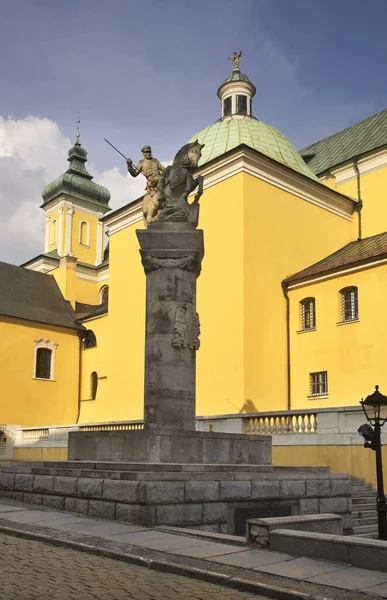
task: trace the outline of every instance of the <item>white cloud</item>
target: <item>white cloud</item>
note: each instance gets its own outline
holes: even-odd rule
[[[61,133],[56,123],[48,119],[32,116],[18,120],[11,118],[6,119],[0,116],[0,260],[17,264],[21,263],[44,251],[44,212],[39,208],[42,202],[41,193],[44,187],[55,179],[67,169],[67,152],[71,144],[70,140]],[[110,191],[112,196],[110,206],[114,209],[142,195],[146,184],[143,177],[132,178],[127,172],[124,176],[117,167],[100,173],[94,172],[92,163],[88,163],[89,169],[95,177],[96,182],[106,186]]]

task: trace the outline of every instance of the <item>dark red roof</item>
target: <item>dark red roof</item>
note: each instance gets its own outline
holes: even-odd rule
[[[352,242],[314,264],[286,278],[283,283],[287,286],[296,282],[311,279],[324,273],[339,271],[358,265],[365,264],[376,258],[387,257],[387,231],[380,234]]]

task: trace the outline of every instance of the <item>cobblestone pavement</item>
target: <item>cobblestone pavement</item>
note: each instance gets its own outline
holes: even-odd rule
[[[181,576],[162,573],[141,567],[134,566],[110,559],[96,556],[75,550],[52,546],[38,541],[24,539],[0,534],[0,600],[129,600],[253,600],[264,600],[264,597],[250,594]]]

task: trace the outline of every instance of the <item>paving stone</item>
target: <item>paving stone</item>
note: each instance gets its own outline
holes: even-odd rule
[[[251,499],[251,481],[231,481],[229,482],[220,482],[220,492],[219,496],[220,500],[238,500]]]
[[[65,498],[65,507],[64,507],[66,511],[72,511],[83,514],[88,514],[88,502],[90,502],[86,499],[74,498],[69,497]]]
[[[77,495],[77,484],[78,478],[74,477],[70,477],[56,476],[54,482],[54,489],[55,493],[61,494],[65,496],[73,496]]]
[[[336,498],[323,498],[319,499],[319,513],[345,513],[348,511],[348,507],[347,498],[338,497]]]
[[[208,558],[216,556],[225,556],[231,554],[235,555],[237,554],[246,552],[245,548],[236,548],[235,546],[212,542],[198,541],[196,546],[182,549],[173,549],[169,551],[173,554],[188,556],[192,558]]]
[[[355,590],[362,590],[367,591],[367,588],[383,583],[387,582],[387,573],[378,572],[354,567],[349,567],[343,570],[315,576],[307,578],[309,581],[346,589]]]
[[[139,483],[134,481],[104,480],[103,489],[103,499],[122,502],[133,503],[139,502],[138,501]]]
[[[268,565],[263,565],[255,569],[257,570],[273,574],[300,580],[307,579],[316,575],[338,571],[346,570],[350,567],[343,565],[331,563],[325,561],[315,560],[308,558],[301,557],[289,561]]]
[[[336,496],[351,496],[352,492],[352,482],[349,480],[332,480],[330,483],[330,495],[335,497]]]
[[[156,509],[156,525],[166,524],[167,525],[184,526],[200,524],[202,521],[202,504],[186,503],[188,504],[180,504],[157,506]]]
[[[78,478],[78,496],[86,498],[102,498],[103,480],[96,478]]]
[[[28,492],[33,492],[34,490],[34,475],[28,474],[16,474],[15,477],[15,490],[19,491]]]
[[[208,560],[238,567],[242,567],[252,569],[254,569],[262,565],[277,563],[282,563],[285,561],[293,559],[293,557],[287,554],[274,552],[265,551],[257,549],[258,550],[246,550],[243,552],[236,552],[226,555],[208,558]]]
[[[297,481],[290,480],[286,481],[280,481],[280,494],[281,498],[300,498],[305,497],[306,493],[306,487],[305,480]]]
[[[6,473],[0,473],[0,490],[14,490],[15,484],[15,476],[14,474]]]
[[[300,499],[299,502],[299,513],[300,515],[309,514],[317,514],[319,511],[319,503],[318,498],[312,498],[314,499],[308,498],[310,499]]]
[[[264,499],[279,498],[280,494],[280,486],[279,481],[262,481],[258,482],[252,482],[252,488],[251,495],[252,499]]]
[[[194,481],[190,482],[185,482],[185,500],[188,501],[198,502],[199,501],[214,501],[219,500],[219,482],[203,481]]]
[[[13,512],[24,511],[25,509],[26,508],[13,506],[12,505],[0,504],[0,513],[9,513]]]
[[[92,516],[107,519],[115,519],[115,510],[116,506],[114,502],[103,501],[99,500],[89,500],[88,510],[88,514]]]
[[[216,502],[212,503],[203,503],[203,523],[219,523],[227,521],[227,503],[221,502]]]
[[[139,490],[139,500],[147,503],[156,504],[178,503],[184,501],[184,482],[141,482]]]
[[[39,493],[47,493],[49,494],[53,492],[54,486],[54,476],[34,475],[34,486],[33,491]]]
[[[306,496],[315,498],[318,497],[326,497],[330,496],[330,480],[307,480],[306,483]]]
[[[42,499],[42,503],[44,506],[48,506],[52,508],[58,509],[62,509],[63,510],[65,506],[65,498],[64,496],[44,495],[43,495]]]

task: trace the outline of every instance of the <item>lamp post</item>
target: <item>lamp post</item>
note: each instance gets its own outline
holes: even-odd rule
[[[376,459],[377,495],[377,500],[376,504],[378,520],[378,538],[382,540],[387,540],[386,501],[384,493],[381,442],[381,430],[387,419],[387,397],[383,395],[379,392],[379,386],[375,386],[375,392],[360,401],[360,403],[367,419],[370,424],[365,424],[359,427],[358,432],[365,438],[364,447],[369,448],[375,451]]]

